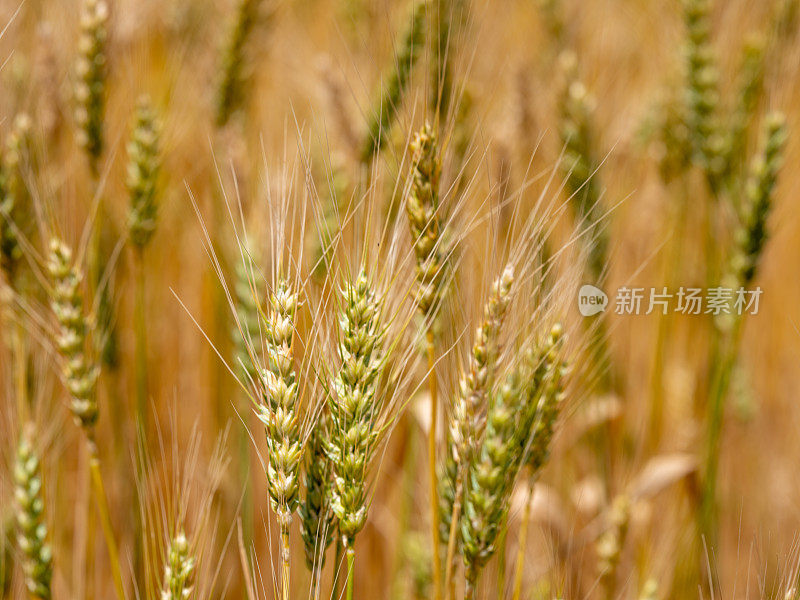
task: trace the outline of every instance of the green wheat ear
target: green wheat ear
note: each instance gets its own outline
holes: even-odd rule
[[[47,600],[51,599],[51,583],[53,567],[52,553],[47,541],[48,532],[43,513],[44,507],[39,459],[35,452],[32,441],[33,433],[30,427],[26,427],[21,437],[17,452],[14,468],[15,497],[17,508],[16,513],[18,529],[18,543],[24,558],[22,564],[26,587],[33,598]]]
[[[78,78],[74,91],[76,103],[75,119],[79,128],[78,143],[86,153],[93,173],[97,173],[97,163],[104,149],[103,123],[105,110],[105,95],[107,72],[106,45],[107,37],[107,23],[109,16],[108,4],[103,0],[85,0],[81,12],[81,31],[78,48],[79,52],[76,68]]]
[[[574,204],[577,219],[582,222],[584,227],[592,229],[592,238],[589,253],[589,266],[592,276],[598,279],[607,264],[608,233],[600,225],[600,218],[602,211],[600,204],[600,186],[597,172],[599,163],[595,155],[595,142],[592,129],[592,116],[594,109],[594,102],[583,82],[579,77],[577,56],[571,52],[564,52],[559,59],[566,81],[561,97],[560,106],[560,133],[564,151],[562,162],[568,191]]]
[[[5,147],[0,156],[0,269],[4,272],[9,283],[13,284],[23,253],[18,237],[19,232],[26,232],[32,216],[28,193],[24,181],[22,169],[29,142],[31,119],[25,114],[19,114],[15,119],[13,128],[6,141]]]
[[[720,189],[722,178],[727,170],[726,159],[729,143],[720,122],[719,71],[710,40],[710,0],[684,0],[684,19],[688,35],[686,53],[686,96],[687,116],[695,162],[703,169],[712,191],[716,194]]]
[[[312,430],[307,444],[304,477],[305,486],[299,509],[301,534],[304,545],[306,561],[309,568],[318,571],[324,566],[325,552],[332,542],[335,531],[334,513],[331,508],[332,465],[325,452],[326,442],[331,436],[330,419],[327,409],[323,410],[316,425]]]
[[[236,262],[234,273],[234,284],[233,289],[235,301],[235,307],[238,324],[234,323],[231,327],[231,338],[234,348],[234,354],[237,368],[248,381],[256,381],[258,373],[248,346],[248,340],[259,334],[259,303],[252,287],[252,279],[253,271],[256,267],[252,263],[256,262],[256,258],[249,249],[245,249],[243,257]]]
[[[463,554],[468,584],[473,591],[479,574],[494,553],[500,530],[505,522],[515,481],[521,468],[527,464],[531,466],[531,478],[535,478],[546,461],[562,398],[561,376],[564,367],[559,357],[563,338],[563,328],[557,323],[541,345],[524,352],[522,358],[491,397],[487,415],[486,428],[474,461],[469,468],[466,486],[464,514],[461,524]]]
[[[256,24],[261,0],[240,0],[237,6],[235,17],[228,33],[222,55],[221,74],[216,101],[216,120],[217,126],[222,127],[228,122],[230,118],[241,106],[244,100],[247,81],[245,70],[246,59],[245,54],[246,45],[252,31]]]
[[[749,178],[746,185],[739,228],[735,235],[735,247],[731,267],[736,285],[747,286],[754,280],[768,235],[767,228],[767,220],[773,204],[773,195],[778,175],[783,159],[783,150],[787,136],[786,120],[782,114],[774,113],[766,118],[763,128],[763,147],[751,165]]]
[[[382,405],[382,398],[378,388],[385,363],[383,355],[384,327],[382,323],[382,304],[375,294],[365,271],[361,270],[355,281],[347,282],[341,290],[341,310],[338,348],[341,367],[335,376],[329,401],[332,427],[327,452],[333,464],[334,478],[331,504],[345,545],[351,549],[356,534],[364,527],[367,517],[366,479],[370,462],[375,452],[378,435],[378,421]]]
[[[164,570],[164,581],[161,593],[161,600],[187,600],[192,597],[196,561],[191,552],[188,541],[184,532],[180,531],[171,542],[168,550]]]
[[[404,35],[403,40],[395,57],[393,67],[386,77],[385,87],[375,105],[371,110],[366,139],[361,154],[362,162],[367,163],[383,148],[408,86],[412,70],[419,56],[423,52],[425,39],[425,19],[428,8],[428,0],[418,0],[414,6],[409,26]]]
[[[471,463],[481,429],[478,415],[490,390],[497,370],[498,340],[511,298],[514,276],[513,268],[508,265],[494,283],[488,300],[484,308],[483,320],[477,330],[467,369],[462,373],[448,426],[450,447],[440,479],[440,529],[442,543],[448,544],[453,523],[452,518],[454,507],[462,499],[467,469]]]
[[[159,153],[159,126],[149,98],[141,97],[138,102],[132,138],[128,146],[129,162],[127,176],[127,185],[130,197],[130,208],[128,223],[131,241],[139,248],[145,247],[155,232],[158,207],[157,200],[157,186],[161,163]]]

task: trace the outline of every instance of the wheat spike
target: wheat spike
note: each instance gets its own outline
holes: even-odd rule
[[[0,157],[0,270],[4,271],[8,282],[13,284],[23,254],[18,237],[19,232],[27,229],[30,213],[29,199],[23,177],[22,168],[29,142],[31,119],[23,112],[15,118],[13,128],[6,141],[5,148]]]
[[[47,541],[48,532],[43,513],[44,505],[39,459],[33,447],[33,433],[30,427],[25,427],[18,446],[14,468],[14,474],[17,522],[18,528],[18,543],[24,557],[22,565],[27,589],[33,598],[48,600],[51,596],[51,583],[53,567],[53,556]]]
[[[149,99],[145,95],[138,100],[132,138],[128,145],[129,163],[127,173],[127,185],[130,197],[130,211],[128,217],[128,225],[131,241],[139,248],[145,247],[151,239],[155,230],[158,206],[157,201],[157,186],[161,164],[159,154],[159,125]]]
[[[416,271],[417,287],[416,304],[426,320],[427,327],[431,326],[430,317],[440,303],[446,257],[442,241],[439,210],[439,183],[441,167],[435,134],[430,126],[426,124],[416,135],[411,145],[412,157],[412,183],[406,203],[406,209],[416,260]]]
[[[378,434],[376,421],[380,415],[381,401],[378,386],[384,364],[382,349],[384,333],[382,322],[382,307],[371,286],[365,270],[361,270],[355,281],[346,283],[341,291],[342,301],[338,349],[341,366],[333,381],[333,392],[329,398],[332,427],[328,448],[334,471],[334,485],[332,489],[332,509],[338,521],[338,527],[346,546],[350,547],[356,534],[364,527],[367,516],[366,479],[369,464],[374,452]]]
[[[164,580],[161,595],[161,600],[189,600],[194,590],[193,585],[196,563],[195,558],[192,556],[188,541],[184,532],[180,531],[171,542],[168,550],[164,570]]]
[[[244,100],[246,80],[245,69],[245,49],[247,41],[257,21],[261,0],[240,0],[237,6],[235,17],[227,36],[222,56],[221,77],[217,92],[216,109],[216,122],[219,127],[224,126],[229,120],[233,113],[240,108]]]
[[[449,590],[452,584],[452,573],[456,547],[459,537],[457,530],[460,520],[465,481],[482,429],[479,411],[482,409],[496,374],[499,347],[498,337],[510,303],[515,271],[511,265],[507,265],[500,276],[494,282],[484,310],[483,320],[477,331],[467,369],[462,375],[449,419],[448,432],[450,447],[440,479],[440,540],[448,546],[445,567],[445,589]]]
[[[334,515],[331,509],[332,464],[325,452],[326,441],[331,436],[329,415],[324,409],[317,423],[311,432],[307,445],[304,475],[304,492],[299,506],[300,526],[307,564],[310,569],[320,570],[324,564],[325,552],[331,543],[335,530]]]
[[[269,491],[273,508],[277,514],[282,528],[288,528],[292,514],[298,505],[299,467],[303,452],[299,426],[299,419],[296,409],[298,394],[293,351],[294,320],[299,298],[285,281],[280,281],[270,298],[270,310],[265,324],[268,367],[263,374],[263,381],[265,401],[259,408],[258,416],[267,429],[267,441],[269,457],[268,473]]]
[[[733,255],[731,268],[738,285],[748,286],[756,276],[759,261],[767,239],[767,219],[772,207],[774,189],[783,158],[783,149],[787,135],[785,119],[782,114],[774,113],[767,117],[764,124],[764,138],[762,151],[753,161],[746,187],[740,226],[735,235],[736,248]]]
[[[87,430],[93,427],[98,417],[98,409],[95,392],[99,368],[87,357],[87,320],[83,313],[83,300],[80,289],[82,275],[72,263],[72,253],[68,246],[54,237],[50,244],[50,253],[48,268],[53,284],[51,306],[59,326],[56,342],[57,348],[64,361],[63,372],[65,383],[72,397],[70,408],[77,423]]]
[[[687,114],[695,162],[703,169],[712,191],[718,192],[727,167],[725,158],[728,153],[729,142],[721,126],[720,117],[719,71],[710,40],[710,0],[684,0],[684,19],[688,36],[686,54],[686,96]]]
[[[393,67],[387,76],[385,85],[379,99],[370,114],[370,119],[367,130],[367,136],[361,154],[361,160],[365,163],[369,162],[377,152],[383,148],[387,137],[403,99],[409,83],[411,72],[416,61],[422,52],[425,38],[425,18],[428,7],[428,0],[419,0],[414,5],[409,26],[405,33],[394,61]]]
[[[105,93],[107,73],[106,45],[107,37],[107,23],[109,15],[108,4],[103,0],[84,0],[81,12],[81,31],[78,48],[79,52],[76,69],[78,79],[75,86],[75,98],[76,102],[75,119],[79,128],[78,142],[87,154],[92,171],[97,173],[97,163],[104,150],[103,124],[105,109]]]

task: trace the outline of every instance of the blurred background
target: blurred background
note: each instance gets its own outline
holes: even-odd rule
[[[557,311],[575,340],[601,335],[607,345],[602,356],[576,357],[551,457],[536,486],[525,555],[523,598],[795,597],[800,451],[800,75],[799,3],[790,0],[452,0],[448,41],[452,99],[437,122],[447,146],[443,178],[460,213],[491,215],[483,228],[456,234],[474,282],[490,282],[503,260],[502,232],[542,203],[567,207],[553,220],[551,247],[572,243],[584,250],[559,255],[557,271],[586,263],[579,282],[597,285],[611,297],[607,313],[583,319],[572,287],[563,288]],[[104,145],[94,174],[77,139],[76,88],[82,50],[79,3],[60,0],[4,0],[0,6],[0,139],[9,140],[23,112],[30,119],[23,173],[25,193],[34,209],[25,235],[25,292],[6,290],[3,334],[22,323],[54,561],[53,595],[76,598],[107,597],[112,592],[99,526],[80,507],[87,505],[86,459],[55,364],[45,280],[46,239],[55,232],[75,248],[85,247],[96,199],[102,199],[93,230],[101,230],[101,270],[109,273],[109,342],[104,348],[96,432],[124,572],[133,573],[137,528],[130,527],[135,495],[154,505],[153,513],[185,512],[187,530],[203,531],[199,588],[207,597],[245,597],[240,547],[259,565],[252,570],[259,598],[276,595],[277,529],[267,501],[262,429],[240,387],[219,356],[235,366],[236,324],[208,253],[202,218],[232,290],[240,254],[225,199],[267,273],[272,248],[267,215],[281,193],[312,196],[293,244],[315,251],[299,232],[337,202],[334,192],[356,198],[358,181],[372,168],[376,182],[371,194],[385,201],[388,220],[408,176],[407,145],[412,132],[436,114],[430,94],[431,47],[423,44],[386,136],[387,145],[365,168],[361,155],[376,97],[403,59],[403,37],[411,23],[412,3],[388,0],[251,0],[252,28],[240,50],[237,97],[224,123],[220,119],[220,80],[243,3],[228,0],[110,0],[102,96]],[[375,493],[365,531],[358,538],[358,597],[430,597],[424,393],[414,400],[393,430],[375,478]],[[768,113],[784,114],[787,135],[775,188],[769,188],[766,232],[756,255],[757,268],[745,287],[763,289],[758,314],[725,325],[707,315],[618,315],[611,309],[619,287],[712,287],[735,267]],[[130,192],[126,187],[129,141],[138,97],[148,94],[161,123],[158,225],[143,257],[146,280],[148,451],[136,447],[134,370],[136,257],[126,243]],[[0,520],[10,522],[13,505],[12,469],[21,422],[14,400],[12,347],[0,344]],[[526,491],[518,489],[511,500],[504,570],[495,557],[484,573],[480,597],[496,597],[498,576],[511,579]],[[292,534],[294,598],[310,597],[300,535]],[[13,542],[5,560],[3,597],[24,597]],[[708,496],[708,454],[718,454],[713,519],[695,517]],[[447,355],[440,366],[442,410],[447,414],[448,384],[459,367],[458,352]],[[730,151],[706,147],[692,138],[704,125],[721,128]],[[151,533],[162,553],[172,517],[156,517],[163,530]],[[730,158],[731,173],[714,171],[716,151]],[[479,292],[456,301],[480,310]],[[714,430],[715,389],[724,409]],[[162,577],[158,559],[148,566],[152,580]],[[326,562],[323,590],[328,589],[333,557]]]

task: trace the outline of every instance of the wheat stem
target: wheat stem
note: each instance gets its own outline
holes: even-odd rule
[[[533,480],[529,481],[527,497],[523,512],[520,530],[515,566],[514,585],[513,589],[512,600],[520,600],[522,579],[522,574],[524,566],[527,541],[527,535],[535,486]]]
[[[89,454],[89,460],[92,488],[106,544],[117,600],[125,600],[124,584],[121,573],[119,555],[112,527],[107,499],[101,471],[97,447],[92,432],[87,432],[87,446]]]
[[[459,467],[455,487],[455,492],[454,501],[451,513],[445,567],[445,587],[447,600],[454,600],[455,596],[455,591],[454,572],[457,531],[461,515],[461,501],[463,494],[463,470]]]
[[[21,320],[17,320],[13,327],[12,338],[14,365],[14,384],[16,393],[18,416],[21,422],[27,422],[28,418],[27,379],[27,363],[26,348],[24,340],[24,327]]]
[[[283,600],[289,600],[290,584],[290,558],[289,535],[289,529],[288,522],[283,522],[281,526],[281,534],[282,570],[282,578],[281,587]]]
[[[435,344],[433,332],[429,329],[426,333],[426,341],[428,364],[428,381],[430,397],[430,425],[428,435],[428,461],[430,484],[430,503],[432,523],[431,527],[432,539],[434,599],[440,600],[442,596],[441,565],[440,549],[439,518],[438,478],[436,468],[436,435],[438,416],[438,406],[436,374],[434,370],[435,364]]]
[[[336,600],[339,596],[339,588],[341,581],[339,574],[340,567],[342,556],[344,550],[343,545],[341,540],[341,536],[337,536],[334,558],[334,567],[332,575],[333,579],[331,587],[331,598]]]
[[[134,257],[135,295],[134,320],[135,338],[135,380],[137,432],[141,429],[142,439],[146,441],[148,432],[147,419],[147,361],[146,328],[145,285],[145,274],[143,249],[137,246]]]
[[[349,545],[346,550],[347,564],[347,575],[346,596],[346,600],[353,600],[354,588],[354,566],[355,554],[353,546]]]

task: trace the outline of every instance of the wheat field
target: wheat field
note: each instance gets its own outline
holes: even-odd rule
[[[799,441],[800,284],[794,276],[800,249],[799,178],[792,169],[800,159],[800,4],[795,0],[159,0],[1,0],[0,19],[0,597],[12,599],[421,598],[573,599],[800,598],[800,446]]]

